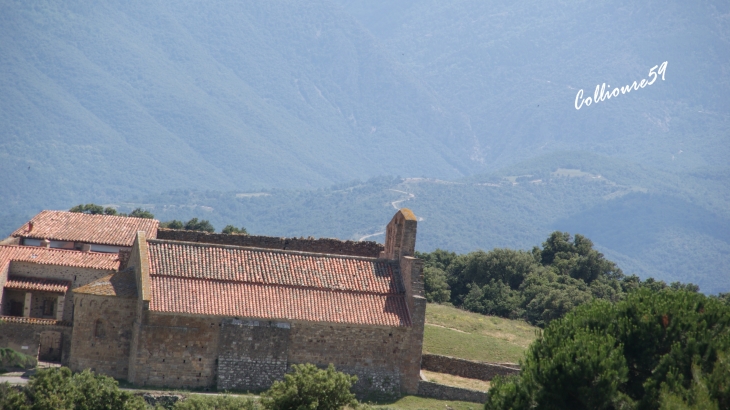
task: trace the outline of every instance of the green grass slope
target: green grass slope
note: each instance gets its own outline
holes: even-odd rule
[[[427,304],[426,323],[424,338],[424,353],[444,355],[476,361],[499,363],[518,363],[528,346],[536,337],[540,329],[525,322],[478,314],[443,305],[433,304]]]

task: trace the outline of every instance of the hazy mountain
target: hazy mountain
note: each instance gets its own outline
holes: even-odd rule
[[[400,68],[363,27],[338,7],[326,2],[257,2],[235,3],[217,1],[153,2],[5,2],[0,3],[0,112],[0,173],[13,176],[0,182],[4,202],[53,204],[90,195],[107,197],[187,187],[224,189],[266,187],[319,187],[336,182],[382,174],[423,174],[456,177],[479,169],[480,164],[469,160],[470,140],[462,121],[441,109],[438,99],[409,72]]]
[[[66,209],[84,201],[118,205],[123,212],[144,204],[161,219],[203,217],[220,227],[233,222],[261,234],[376,239],[397,206],[410,206],[421,218],[418,247],[422,250],[441,248],[462,252],[497,247],[530,248],[556,229],[585,234],[629,273],[698,283],[704,291],[730,291],[730,165],[730,3],[717,1],[523,3],[471,0],[441,1],[360,0],[251,2],[155,1],[0,2],[0,234],[7,234],[40,209]],[[576,93],[592,98],[597,84],[610,90],[649,78],[649,69],[667,62],[665,74],[652,84],[576,110]]]
[[[485,163],[502,166],[551,151],[584,150],[614,157],[621,157],[668,170],[684,170],[699,167],[726,167],[730,149],[730,45],[730,3],[719,1],[654,1],[526,2],[466,0],[444,1],[340,0],[340,4],[385,44],[395,58],[425,82],[450,107],[468,121]],[[606,84],[608,91],[650,78],[649,69],[667,61],[666,74],[652,85],[576,110],[575,98],[581,88],[585,97],[593,96],[596,85]]]

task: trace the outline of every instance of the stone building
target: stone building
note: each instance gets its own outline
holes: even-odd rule
[[[385,246],[369,243],[319,239],[312,240],[195,233],[160,229],[156,238],[138,230],[128,254],[116,258],[117,268],[96,273],[96,278],[79,286],[68,285],[74,295],[71,308],[73,325],[65,361],[74,371],[89,368],[139,385],[177,387],[206,387],[222,389],[257,390],[268,388],[274,380],[281,379],[292,364],[311,363],[324,367],[331,363],[340,370],[360,377],[354,389],[359,395],[416,393],[418,387],[426,303],[423,293],[422,264],[414,255],[417,220],[411,211],[402,208],[387,226]],[[45,279],[57,281],[47,284],[61,290],[64,284],[50,274]],[[63,251],[33,248],[40,251],[98,255],[94,252]]]

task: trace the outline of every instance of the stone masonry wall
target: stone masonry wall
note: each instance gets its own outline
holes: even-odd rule
[[[422,369],[440,373],[445,373],[467,378],[489,381],[498,375],[503,376],[519,373],[519,368],[506,366],[497,364],[475,362],[462,359],[430,354],[423,354],[421,365]]]
[[[275,249],[357,256],[368,257],[379,257],[380,253],[385,248],[381,244],[370,241],[345,241],[329,238],[312,239],[298,238],[286,238],[250,235],[231,235],[202,232],[165,229],[159,229],[157,233],[157,239],[207,243]]]
[[[433,398],[441,400],[454,400],[478,403],[485,403],[488,397],[486,392],[472,390],[448,386],[426,381],[420,381],[418,385],[418,396]]]
[[[338,370],[358,376],[359,380],[353,387],[353,391],[360,397],[391,396],[401,395],[406,369],[410,360],[410,347],[412,327],[402,327],[394,328],[369,326],[344,325],[304,322],[293,322],[289,346],[289,364],[311,363],[323,368],[332,363]]]
[[[61,363],[68,366],[72,337],[72,327],[64,325],[35,324],[29,323],[17,323],[10,320],[23,320],[20,318],[4,318],[0,320],[0,347],[7,347],[22,353],[27,354],[33,357],[37,357],[40,345],[40,336],[41,332],[52,331],[61,333]]]
[[[81,294],[77,294],[75,300],[75,317],[73,331],[73,338],[74,342],[71,349],[71,359],[68,367],[75,371],[80,371],[87,368],[100,373],[119,379],[127,379],[132,328],[136,313],[136,299]]]
[[[137,385],[146,386],[197,388],[215,386],[220,330],[223,318],[218,317],[185,315],[181,314],[168,314],[146,311],[139,326],[137,344],[133,350],[130,367],[130,381]]]
[[[288,343],[290,330],[290,323],[253,320],[223,319],[220,333],[217,382],[218,390],[239,390],[258,391],[268,389],[276,380],[282,380],[287,370]]]
[[[109,270],[85,268],[38,264],[25,262],[11,261],[9,269],[9,275],[15,275],[27,277],[38,278],[59,279],[71,281],[71,289],[74,289],[92,282],[114,272],[113,270]],[[63,320],[68,321],[73,321],[73,300],[74,296],[72,290],[66,296],[64,307]]]

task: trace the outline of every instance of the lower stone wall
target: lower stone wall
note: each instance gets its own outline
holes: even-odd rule
[[[130,359],[129,381],[136,385],[183,388],[215,387],[221,317],[198,316],[174,314],[165,314],[147,311],[139,327],[136,343],[129,352],[134,355]]]
[[[50,320],[14,317],[0,317],[0,347],[9,348],[36,358],[40,350],[41,332],[56,332],[60,333],[61,353],[60,360],[63,365],[68,366],[72,339],[72,328],[69,323]]]
[[[251,320],[223,319],[220,331],[217,390],[239,390],[258,391],[268,389],[275,381],[283,379],[287,369],[288,344],[290,325],[285,323]]]
[[[488,393],[484,392],[448,386],[426,381],[420,381],[418,385],[418,396],[438,399],[443,400],[447,400],[464,401],[478,403],[485,403],[488,397]]]
[[[497,364],[476,362],[444,356],[429,354],[422,354],[421,369],[435,372],[450,374],[462,377],[490,381],[497,375],[504,376],[519,373],[519,368]]]

